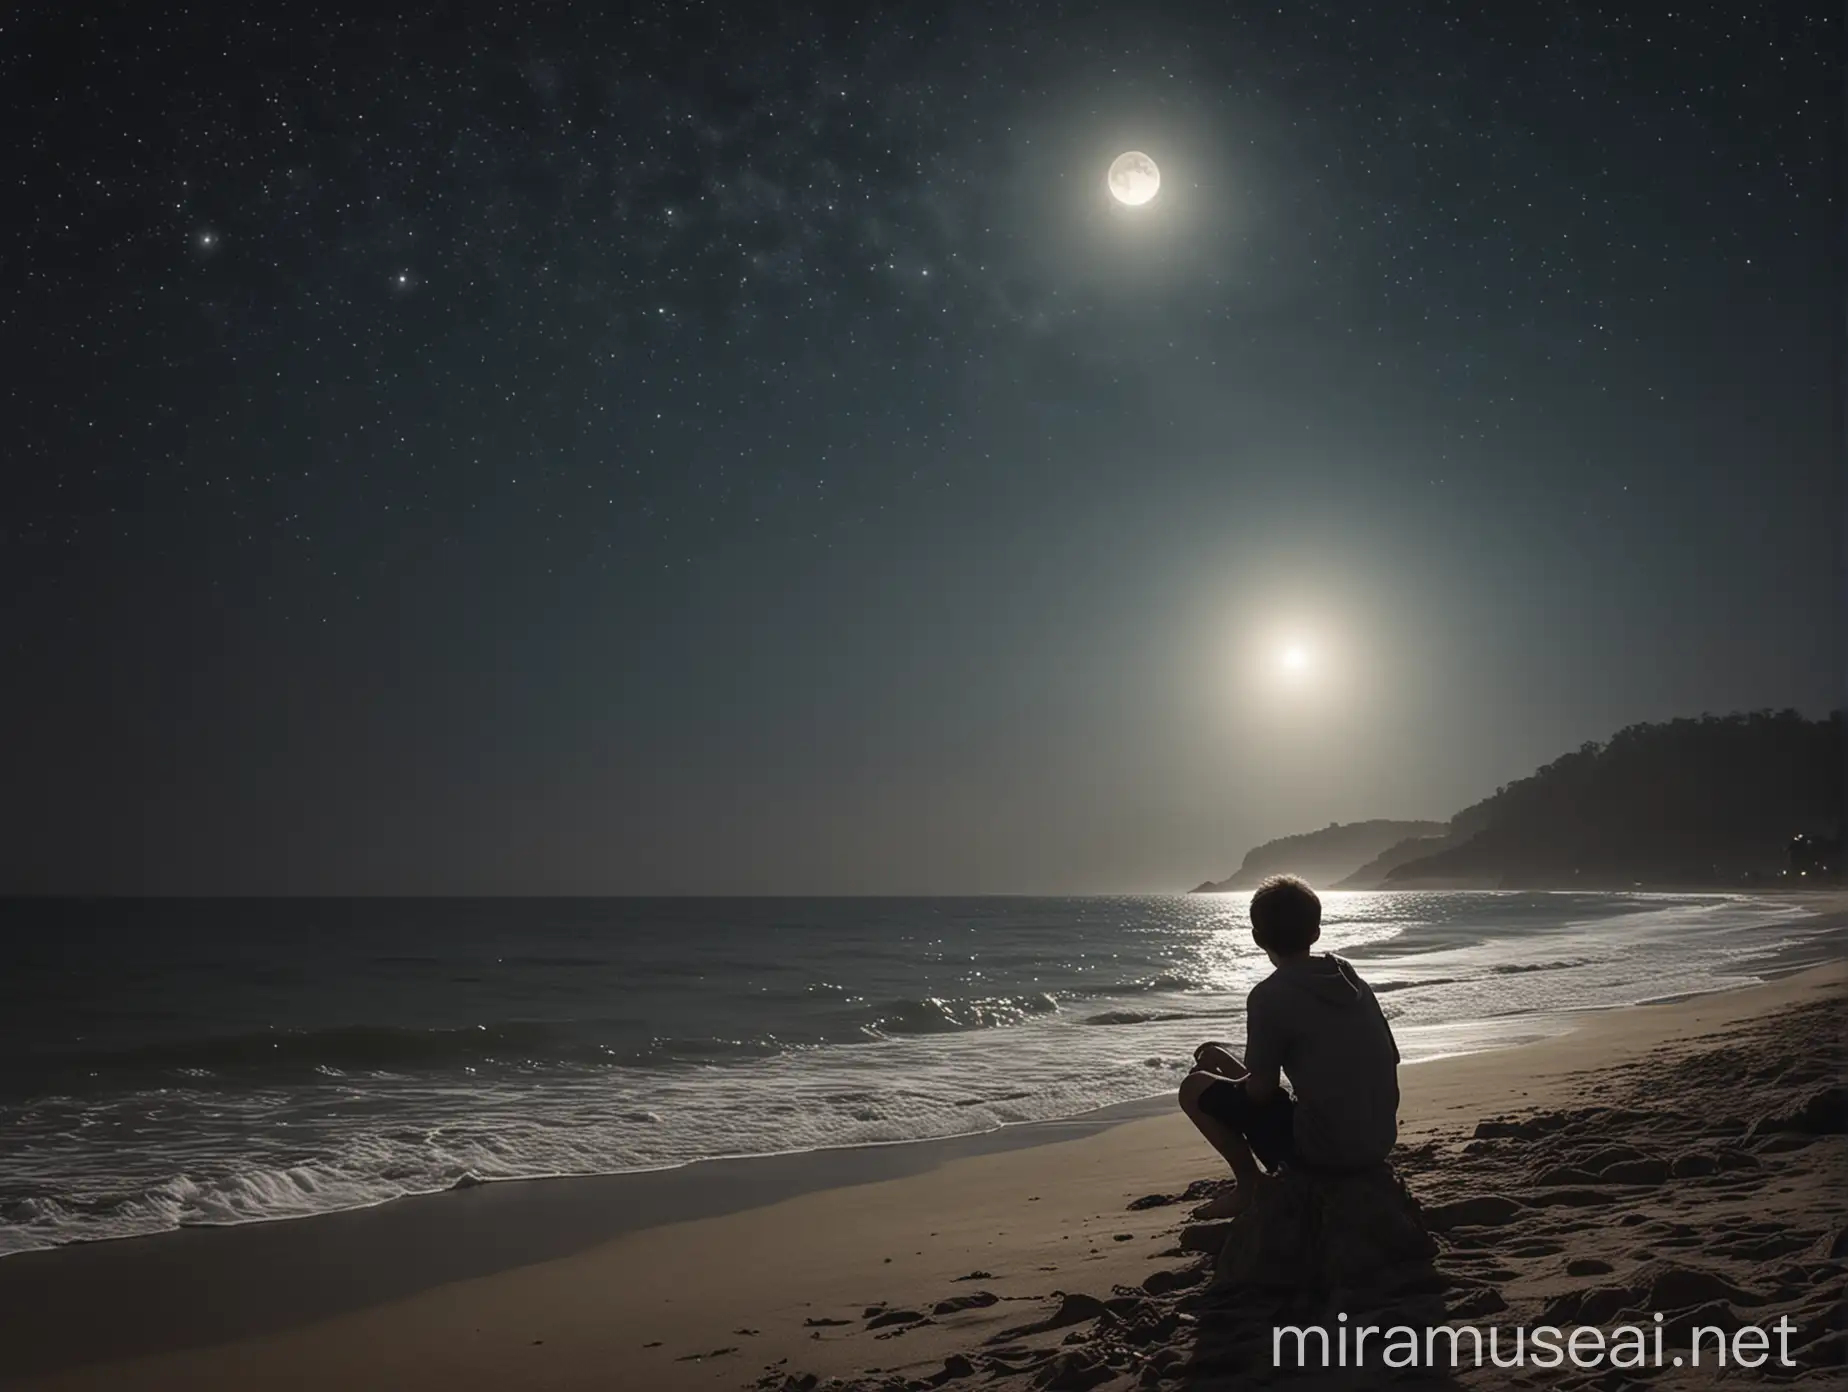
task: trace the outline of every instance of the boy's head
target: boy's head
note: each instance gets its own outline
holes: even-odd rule
[[[1269,877],[1256,890],[1249,906],[1253,937],[1257,945],[1275,959],[1290,958],[1307,954],[1320,935],[1321,904],[1315,892],[1301,879],[1291,874]]]

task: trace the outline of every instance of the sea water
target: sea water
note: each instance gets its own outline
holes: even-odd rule
[[[1067,1116],[1173,1089],[1201,1040],[1241,1041],[1244,994],[1269,968],[1248,937],[1245,894],[1047,899],[280,901],[15,901],[0,906],[0,1255],[75,1241],[324,1213],[482,1181],[629,1171],[718,1157],[921,1140]],[[1408,1062],[1530,1039],[1563,1029],[1566,1013],[1743,985],[1820,936],[1791,904],[1739,896],[1400,892],[1326,895],[1323,947],[1350,956],[1379,992]]]

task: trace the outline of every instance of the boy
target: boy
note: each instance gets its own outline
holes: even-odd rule
[[[1202,1045],[1195,1055],[1196,1066],[1179,1088],[1179,1106],[1232,1168],[1238,1185],[1195,1215],[1204,1218],[1234,1217],[1253,1202],[1262,1172],[1290,1164],[1306,1170],[1341,1171],[1364,1169],[1383,1162],[1396,1140],[1398,1048],[1374,994],[1344,958],[1310,952],[1320,933],[1321,902],[1308,885],[1292,875],[1265,880],[1249,905],[1253,937],[1275,969],[1249,993],[1247,1008],[1247,1043],[1243,1062],[1216,1042]],[[1295,1097],[1281,1088],[1280,1072],[1287,1073]]]

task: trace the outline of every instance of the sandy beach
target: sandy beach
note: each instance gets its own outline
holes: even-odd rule
[[[0,1381],[43,1389],[445,1388],[801,1388],[838,1377],[853,1386],[1228,1387],[1261,1384],[1265,1371],[1207,1357],[1215,1307],[1202,1293],[1211,1261],[1179,1195],[1221,1171],[1184,1119],[1158,1105],[969,1141],[708,1165],[663,1174],[489,1186],[351,1214],[24,1254],[0,1263]],[[1405,1068],[1399,1169],[1438,1233],[1448,1318],[1606,1325],[1635,1310],[1768,1324],[1789,1315],[1798,1367],[1727,1372],[1836,1385],[1843,1346],[1839,1315],[1848,1232],[1841,1070],[1848,969],[1826,964],[1738,991],[1584,1016],[1570,1033],[1544,1042]],[[1463,1385],[1563,1385],[1555,1374],[1463,1373]],[[1712,1370],[1650,1373],[1656,1387],[1711,1386]],[[1631,1384],[1566,1368],[1590,1387]]]

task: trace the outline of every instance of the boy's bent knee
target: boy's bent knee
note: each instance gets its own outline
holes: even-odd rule
[[[1177,1092],[1177,1101],[1182,1110],[1191,1114],[1198,1110],[1199,1099],[1205,1090],[1218,1080],[1212,1075],[1202,1072],[1191,1072],[1181,1083]]]

